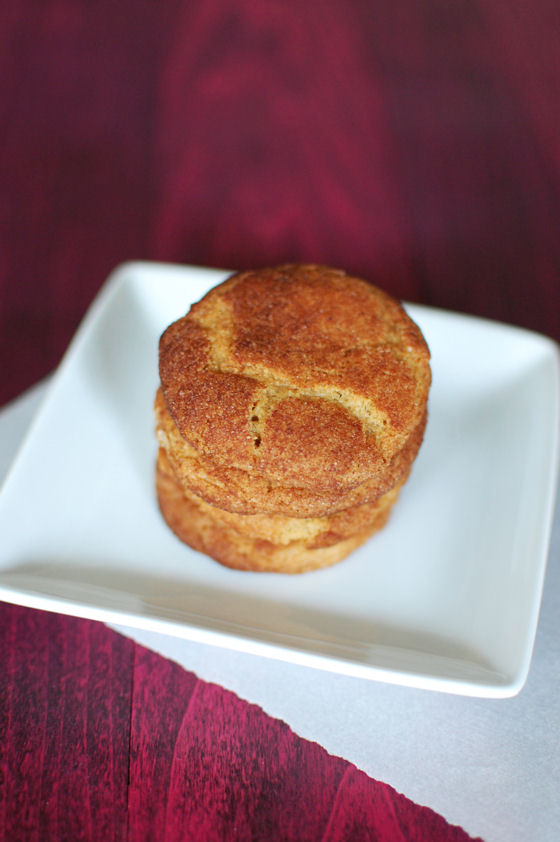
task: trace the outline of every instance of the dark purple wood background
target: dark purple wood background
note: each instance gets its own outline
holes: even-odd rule
[[[112,267],[129,258],[148,258],[238,268],[291,260],[320,261],[352,270],[380,283],[397,296],[524,325],[560,339],[560,116],[560,4],[555,0],[399,0],[393,3],[364,0],[193,0],[135,1],[21,0],[0,9],[0,404],[55,367],[85,310]]]
[[[12,842],[53,840],[115,842],[203,841],[316,842],[468,842],[467,834],[427,808],[416,805],[387,785],[371,779],[346,761],[329,755],[318,745],[298,738],[286,725],[220,687],[198,680],[194,675],[97,623],[0,604],[0,645],[2,653],[0,676],[0,839]]]

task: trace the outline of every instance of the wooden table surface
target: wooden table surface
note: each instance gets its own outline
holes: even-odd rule
[[[8,840],[183,840],[324,840],[330,842],[361,839],[466,842],[471,837],[428,808],[416,805],[387,785],[374,780],[343,759],[330,756],[319,745],[300,739],[283,723],[266,715],[260,708],[215,685],[200,680],[173,663],[98,623],[0,603],[0,635],[4,666],[0,678],[0,838]]]
[[[0,405],[53,369],[92,298],[114,266],[127,259],[154,259],[239,269],[289,260],[318,261],[361,273],[399,297],[524,325],[559,339],[560,203],[559,50],[560,8],[556,0],[412,1],[373,4],[367,0],[323,0],[321,4],[279,0],[196,0],[188,3],[121,0],[120,4],[22,0],[3,13],[0,21],[2,84],[0,91],[1,146],[0,319]]]
[[[522,325],[560,340],[560,121],[557,113],[560,91],[560,6],[557,2],[406,0],[394,4],[339,0],[305,4],[289,0],[88,3],[83,0],[20,1],[0,13],[0,123],[0,406],[55,367],[92,298],[115,265],[132,258],[237,268],[300,260],[327,263],[361,274],[400,298]],[[0,607],[0,837],[6,839],[273,839],[464,839],[464,833],[290,731],[262,711],[96,623],[4,605]]]

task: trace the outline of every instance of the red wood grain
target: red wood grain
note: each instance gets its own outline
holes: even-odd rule
[[[0,604],[0,643],[4,665],[0,675],[0,838],[8,840],[83,839],[121,840],[126,838],[127,811],[128,759],[130,732],[130,697],[132,682],[133,644],[110,633],[102,625]]]
[[[557,2],[407,0],[389,4],[336,0],[308,4],[287,0],[200,0],[155,4],[150,0],[91,3],[82,0],[23,1],[2,6],[0,20],[0,404],[55,366],[92,298],[114,265],[129,258],[153,258],[236,268],[290,260],[314,260],[344,267],[377,281],[397,296],[521,324],[560,339],[559,279],[560,275],[560,124],[556,110],[560,91],[559,8]]]
[[[194,675],[97,623],[0,604],[0,645],[4,663],[0,675],[0,840],[84,840],[117,841],[199,840],[217,842],[258,839],[262,842],[333,842],[369,840],[380,842],[466,842],[468,835],[427,808],[416,805],[384,783],[373,780],[347,762],[330,755],[318,745],[298,738],[286,725],[220,687],[200,681]]]

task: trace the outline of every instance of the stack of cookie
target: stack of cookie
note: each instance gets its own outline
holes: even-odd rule
[[[227,566],[247,570],[295,573],[323,567],[340,561],[384,525],[423,440],[430,382],[429,352],[421,333],[398,302],[373,285],[334,269],[309,265],[290,265],[236,274],[212,290],[182,318],[170,325],[161,337],[159,352],[160,387],[155,400],[156,428],[159,445],[156,478],[158,502],[165,521],[181,540]]]

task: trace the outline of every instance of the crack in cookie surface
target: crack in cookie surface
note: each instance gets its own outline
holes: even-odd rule
[[[219,463],[243,470],[260,472],[275,482],[298,483],[302,465],[321,485],[328,481],[328,474],[336,472],[340,483],[352,486],[381,470],[403,447],[423,417],[429,385],[429,354],[420,333],[399,304],[368,284],[335,271],[314,267],[300,268],[296,284],[290,266],[276,270],[238,274],[210,292],[164,334],[160,348],[160,372],[167,406],[182,435],[196,448]]]
[[[287,398],[318,399],[336,404],[361,422],[365,436],[390,432],[398,440],[393,443],[396,447],[405,440],[408,417],[425,399],[425,383],[417,378],[407,359],[418,340],[417,336],[408,337],[409,325],[404,321],[405,330],[398,332],[387,320],[387,315],[381,310],[378,319],[383,325],[383,343],[377,344],[366,337],[360,344],[348,345],[348,337],[338,329],[333,337],[312,331],[311,339],[301,339],[302,325],[292,322],[288,344],[284,335],[279,342],[284,346],[276,355],[285,359],[273,359],[279,340],[273,325],[249,323],[241,334],[231,293],[230,295],[207,297],[193,307],[190,315],[203,329],[208,341],[208,367],[213,370],[239,375],[258,382],[263,387],[257,400],[261,409],[257,416],[251,407],[250,418],[255,440],[261,442],[266,419],[277,404]],[[378,406],[380,397],[385,401],[386,407]],[[403,395],[408,398],[403,410]],[[392,399],[398,391],[399,401]],[[265,363],[259,359],[263,356],[268,357]],[[375,394],[377,399],[371,398],[368,392]]]

